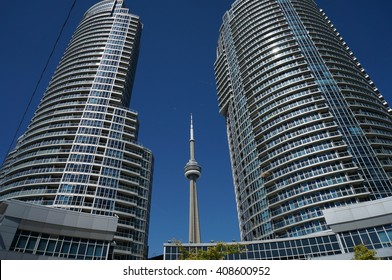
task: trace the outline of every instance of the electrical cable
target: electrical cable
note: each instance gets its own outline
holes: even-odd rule
[[[16,138],[23,123],[31,104],[35,96],[44,74],[45,73],[48,66],[53,55],[64,29],[69,19],[72,12],[77,1],[78,0],[74,0],[74,1],[61,28],[56,40],[53,46],[50,54],[43,69],[37,82],[34,90],[27,105],[21,120],[20,121],[14,135],[3,161],[4,162],[12,148]]]

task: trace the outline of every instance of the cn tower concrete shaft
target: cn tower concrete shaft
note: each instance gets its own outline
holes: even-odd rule
[[[200,177],[201,173],[201,168],[196,161],[194,155],[194,145],[193,124],[192,115],[191,117],[190,140],[190,159],[184,168],[185,172],[184,173],[186,178],[190,179],[190,198],[189,221],[189,243],[201,243],[200,230],[199,215],[197,194],[196,180]]]
[[[189,242],[192,243],[201,243],[200,230],[199,217],[197,193],[196,180],[190,180],[190,196],[189,227]]]

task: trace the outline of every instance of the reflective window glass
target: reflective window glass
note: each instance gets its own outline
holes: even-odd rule
[[[18,248],[25,248],[27,241],[28,238],[25,236],[20,236],[18,242],[16,246]]]
[[[354,244],[355,245],[357,245],[362,244],[362,240],[360,238],[357,234],[353,234],[352,236]]]
[[[378,233],[379,238],[382,243],[387,243],[389,242],[388,235],[385,233],[387,232],[381,231]]]
[[[102,255],[102,245],[97,245],[96,248],[94,256],[97,257],[103,256]]]
[[[47,252],[53,252],[55,248],[56,244],[56,241],[54,240],[49,240],[47,248]]]
[[[86,255],[89,256],[93,256],[94,249],[94,245],[88,245]]]
[[[28,241],[26,248],[26,252],[32,252],[36,244],[37,238],[35,237],[30,237],[30,239]]]
[[[37,250],[40,251],[45,251],[46,246],[48,241],[47,239],[41,239],[38,246]]]
[[[391,240],[392,242],[392,230],[388,230],[386,231],[388,236],[389,236],[389,240]]]
[[[78,248],[78,244],[76,243],[72,243],[71,247],[70,254],[75,254],[76,255]]]
[[[380,240],[378,236],[375,232],[371,232],[370,234],[369,232],[369,236],[371,240],[371,243],[376,244],[376,243],[380,243]]]
[[[69,251],[70,246],[70,242],[65,241],[63,244],[62,248],[61,249],[61,253],[67,254]]]

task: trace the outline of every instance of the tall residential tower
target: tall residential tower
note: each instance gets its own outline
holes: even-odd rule
[[[392,174],[392,121],[390,108],[364,69],[323,11],[319,9],[313,0],[237,0],[225,14],[220,31],[215,68],[220,113],[225,116],[241,235],[243,241],[277,238],[290,238],[329,230],[323,211],[342,206],[347,206],[392,196],[391,178]]]
[[[14,200],[19,200],[17,207],[34,204],[40,213],[48,213],[41,216],[18,217],[43,226],[28,226],[22,221],[9,248],[0,248],[12,251],[54,257],[86,259],[95,258],[96,242],[90,240],[89,231],[96,227],[90,216],[100,220],[104,217],[110,217],[109,222],[118,221],[111,228],[114,239],[105,245],[106,254],[102,254],[102,246],[97,254],[101,252],[100,258],[110,258],[108,244],[114,259],[143,259],[147,257],[151,191],[152,185],[153,156],[151,151],[138,144],[138,114],[129,109],[139,50],[139,44],[142,27],[138,16],[131,14],[122,0],[105,0],[94,5],[85,13],[70,42],[25,133],[19,138],[15,148],[8,156],[0,171],[0,201],[10,203]],[[64,222],[49,229],[44,225],[54,222],[50,217],[56,213],[68,217]],[[95,237],[99,239],[106,234],[102,226],[98,228]],[[72,236],[76,229],[80,231],[80,237]],[[56,230],[67,226],[73,230]],[[14,214],[0,211],[5,216]]]

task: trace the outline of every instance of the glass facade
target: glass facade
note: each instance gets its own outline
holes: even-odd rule
[[[291,238],[329,230],[323,215],[323,210],[392,196],[390,155],[389,146],[392,142],[392,137],[390,108],[350,49],[322,10],[318,8],[313,0],[237,0],[232,5],[231,9],[224,15],[217,46],[217,57],[214,65],[220,113],[225,116],[242,241],[247,241],[277,238]]]
[[[108,255],[110,246],[109,242],[107,242],[96,240],[86,239],[64,236],[54,236],[37,232],[21,231],[19,230],[16,234],[10,250],[17,252],[48,256],[48,257],[87,260],[102,260],[111,259]]]
[[[341,249],[335,235],[327,235],[318,237],[301,239],[292,239],[283,241],[276,241],[260,243],[248,243],[246,244],[238,243],[240,250],[245,252],[239,254],[227,255],[227,260],[298,260],[302,259],[304,260],[329,255],[334,255],[342,253]],[[172,247],[166,247],[165,256],[165,260],[178,260],[180,255],[178,248],[174,246]],[[185,249],[207,250],[208,246],[190,247],[190,246]]]
[[[366,245],[370,249],[377,249],[391,247],[392,243],[392,224],[369,228],[353,231],[349,231],[341,233],[341,237],[343,244],[348,251],[352,252],[354,247],[358,244],[362,244]]]
[[[114,251],[114,259],[143,259],[147,257],[147,249],[153,165],[153,155],[150,151],[138,143],[138,113],[129,109],[132,89],[137,63],[142,25],[138,16],[131,14],[122,1],[107,0],[99,2],[88,10],[77,28],[62,58],[26,131],[18,140],[16,147],[8,156],[0,170],[0,200],[16,199],[36,204],[66,209],[79,212],[119,217],[115,241],[117,245]]]
[[[359,230],[349,231],[337,234],[330,231],[320,235],[296,238],[282,239],[276,239],[268,241],[229,243],[228,244],[238,245],[242,253],[229,255],[225,258],[228,260],[299,260],[316,259],[321,257],[332,256],[348,253],[353,253],[355,245],[362,244],[372,250],[391,247],[392,233],[392,224],[388,225],[368,228]],[[178,246],[167,244],[165,248],[164,256],[165,260],[176,260],[180,259],[181,253]],[[200,244],[194,245],[184,244],[184,249],[189,250],[205,250],[216,244]],[[387,256],[382,259],[392,259],[392,256]]]

